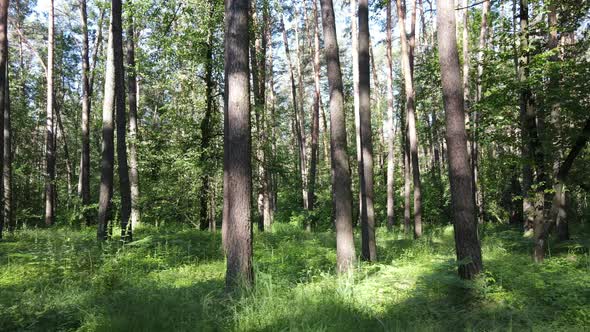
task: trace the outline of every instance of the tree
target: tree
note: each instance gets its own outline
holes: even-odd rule
[[[118,10],[120,14],[120,1],[116,0],[112,0],[111,15],[111,21],[109,27],[109,36],[107,49],[106,70],[105,75],[103,104],[102,125],[101,174],[101,178],[99,198],[98,227],[97,236],[99,240],[106,240],[108,236],[108,226],[111,216],[113,188],[114,158],[114,116],[116,101],[116,80],[114,36],[115,34],[115,17]]]
[[[375,226],[373,198],[373,155],[370,100],[370,49],[368,0],[360,0],[358,14],[359,32],[359,107],[361,150],[361,158],[362,172],[358,175],[362,179],[361,193],[362,191],[363,208],[361,216],[362,240],[362,253],[363,259],[370,261],[376,260]]]
[[[336,27],[332,0],[320,0],[324,38],[324,46],[326,61],[328,69],[328,75],[330,102],[331,159],[332,185],[332,201],[333,217],[336,228],[337,262],[338,272],[348,272],[352,267],[355,260],[355,252],[352,229],[352,201],[350,173],[348,160],[345,117],[343,103],[344,102],[342,76],[340,66],[339,52],[336,34]]]
[[[392,17],[391,0],[388,0],[386,6],[386,48],[387,66],[386,70],[387,74],[387,149],[387,169],[386,182],[387,198],[387,228],[392,229],[395,222],[395,195],[394,180],[395,160],[394,162],[395,146],[394,142],[395,140],[395,124],[393,84],[393,67],[392,44]]]
[[[250,131],[249,58],[248,54],[249,44],[248,28],[250,0],[225,0],[225,70],[226,84],[225,88],[224,147],[224,198],[223,221],[226,225],[224,243],[227,257],[226,286],[230,290],[240,285],[251,286],[253,282],[252,251],[251,198],[252,183],[251,178],[251,143]]]
[[[81,126],[82,132],[81,161],[80,166],[79,193],[81,197],[83,205],[88,205],[90,201],[90,116],[91,102],[90,79],[89,39],[88,32],[88,24],[86,0],[80,0],[80,9],[82,25],[82,112],[81,116],[82,120]]]
[[[406,157],[410,159],[414,189],[414,237],[417,238],[422,235],[422,207],[421,186],[418,150],[418,141],[416,129],[415,102],[415,93],[413,73],[413,66],[415,30],[416,3],[414,0],[411,23],[411,32],[409,38],[406,33],[406,26],[405,22],[406,8],[405,0],[396,0],[400,34],[402,65],[402,70],[404,78],[404,86],[406,109],[407,137],[407,142],[410,156]]]
[[[457,47],[455,16],[453,3],[445,0],[438,0],[437,5],[437,17],[439,57],[446,123],[446,137],[448,152],[449,174],[451,190],[452,211],[457,259],[460,264],[458,269],[460,277],[464,279],[473,279],[482,269],[482,262],[481,251],[477,231],[471,174],[468,156],[465,123],[464,103],[461,88],[461,79]]]
[[[128,89],[127,101],[129,105],[129,136],[130,140],[129,145],[129,176],[131,200],[131,229],[135,229],[140,223],[139,190],[139,176],[138,167],[137,144],[138,121],[137,114],[137,76],[135,58],[135,34],[133,13],[131,11],[128,16],[126,48],[127,66],[127,91]]]
[[[1,0],[0,3],[0,109],[2,109],[2,118],[0,121],[4,130],[4,134],[0,138],[0,142],[3,149],[3,160],[1,168],[3,176],[3,180],[0,186],[0,192],[2,192],[4,201],[2,212],[0,212],[0,238],[1,240],[4,226],[10,227],[11,219],[10,193],[11,188],[10,183],[11,172],[10,165],[11,152],[10,137],[10,116],[9,103],[8,74],[8,38],[7,34],[8,28],[8,14],[9,0]]]
[[[49,14],[48,18],[47,67],[46,75],[47,81],[47,97],[46,130],[45,141],[46,149],[45,172],[45,225],[52,225],[55,221],[55,210],[56,196],[55,179],[55,161],[56,163],[55,140],[54,111],[54,89],[53,85],[54,57],[54,0],[50,0]]]

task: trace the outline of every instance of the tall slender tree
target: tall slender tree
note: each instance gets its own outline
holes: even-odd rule
[[[9,0],[1,0],[0,3],[0,108],[2,111],[2,118],[0,121],[4,130],[4,134],[0,138],[0,144],[3,148],[3,160],[1,169],[3,176],[3,180],[0,186],[0,191],[4,199],[2,212],[0,212],[0,239],[2,239],[4,225],[9,228],[11,224],[10,185],[10,181],[6,182],[7,176],[10,180],[11,173],[10,162],[11,155],[10,136],[10,116],[9,103],[8,74],[8,14]]]
[[[251,286],[253,282],[251,206],[251,193],[252,189],[251,172],[250,98],[249,93],[249,35],[248,31],[250,0],[225,0],[225,70],[226,84],[225,88],[224,147],[224,211],[223,221],[226,225],[224,242],[227,258],[226,285],[230,290],[239,285]]]
[[[355,250],[352,229],[352,199],[350,173],[347,150],[346,127],[345,121],[343,87],[336,31],[336,25],[332,0],[320,0],[324,38],[324,47],[328,73],[330,104],[331,160],[332,184],[332,201],[333,217],[336,227],[337,267],[339,272],[348,272],[352,267],[355,260]]]
[[[81,156],[79,186],[78,190],[82,200],[82,205],[88,205],[90,201],[90,116],[91,107],[90,76],[89,41],[87,7],[87,0],[79,0],[82,26],[82,112],[81,117],[82,121],[81,125],[82,137]],[[90,222],[88,217],[87,222]]]
[[[400,33],[402,70],[404,78],[404,84],[407,130],[407,138],[410,156],[409,157],[411,166],[414,190],[414,237],[419,238],[422,234],[422,204],[421,187],[420,172],[418,152],[418,141],[416,127],[415,104],[415,92],[413,74],[413,56],[414,58],[413,46],[415,38],[415,11],[416,3],[414,0],[414,7],[412,12],[411,27],[411,32],[409,38],[406,32],[406,7],[405,0],[396,0],[399,27]]]
[[[97,237],[99,241],[106,240],[109,235],[108,228],[111,216],[113,190],[114,156],[114,116],[116,100],[116,86],[114,38],[113,23],[116,10],[116,2],[120,5],[120,1],[113,0],[111,10],[111,22],[109,25],[109,34],[107,50],[106,69],[104,81],[104,88],[102,122],[101,174],[99,200],[98,223]]]
[[[54,0],[50,0],[48,21],[47,62],[46,66],[47,90],[46,134],[45,137],[46,152],[45,169],[45,225],[52,225],[55,221],[56,188],[55,187],[55,167],[56,159],[54,113],[54,52]]]
[[[369,19],[368,0],[360,0],[358,11],[359,33],[358,32],[359,48],[359,107],[361,150],[362,154],[361,159],[362,171],[359,175],[362,179],[362,185],[361,189],[363,204],[363,209],[361,217],[362,241],[362,258],[369,261],[376,261],[375,223],[373,198],[373,152],[371,118],[370,91],[370,50]]]
[[[139,176],[138,165],[137,142],[138,127],[137,104],[137,75],[135,57],[135,32],[133,10],[128,14],[126,47],[127,67],[127,89],[128,91],[127,100],[129,107],[129,176],[131,199],[131,228],[134,229],[140,224],[140,209],[139,200],[140,196],[139,189]]]
[[[458,271],[461,278],[466,279],[473,279],[482,269],[482,260],[476,222],[471,173],[468,156],[463,95],[461,89],[461,78],[457,48],[455,15],[453,1],[439,0],[437,4],[437,17],[439,57],[446,123],[446,137],[448,152],[449,174],[451,189],[451,198],[457,259],[460,263]]]
[[[387,74],[387,147],[387,174],[386,178],[387,202],[387,225],[390,230],[395,222],[395,192],[394,183],[395,159],[394,161],[395,146],[394,142],[395,138],[394,131],[395,131],[393,83],[393,67],[392,44],[392,15],[391,0],[388,0],[386,6],[386,48],[387,66],[386,70]]]

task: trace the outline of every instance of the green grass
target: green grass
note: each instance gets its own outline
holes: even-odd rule
[[[123,247],[115,240],[101,245],[95,243],[95,230],[47,229],[20,231],[0,242],[0,330],[10,331],[21,330],[48,331],[63,330],[100,331],[197,331],[222,330],[279,331],[283,330],[328,331],[438,331],[522,331],[587,330],[590,325],[590,261],[587,248],[580,239],[587,238],[587,229],[580,228],[573,231],[579,238],[566,245],[551,248],[551,257],[542,265],[532,264],[529,254],[530,243],[517,229],[487,225],[482,235],[485,273],[475,282],[463,282],[456,277],[452,227],[432,229],[420,240],[414,241],[397,232],[390,233],[380,228],[377,235],[379,263],[359,263],[353,276],[338,277],[334,274],[335,240],[332,232],[308,234],[292,224],[277,224],[273,234],[255,234],[255,254],[256,288],[232,297],[224,292],[224,262],[219,235],[186,228],[142,228],[136,232],[136,242]]]

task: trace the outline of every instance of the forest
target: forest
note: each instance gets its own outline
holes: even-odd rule
[[[557,0],[0,0],[0,299],[0,331],[586,331],[590,322],[590,1]]]

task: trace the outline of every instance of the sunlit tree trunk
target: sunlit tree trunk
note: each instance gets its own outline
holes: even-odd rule
[[[87,15],[87,9],[86,0],[79,0],[82,25],[82,110],[81,119],[82,117],[81,129],[82,133],[81,148],[80,174],[79,175],[78,193],[81,197],[83,206],[89,205],[90,201],[90,126],[91,97],[89,78],[90,74],[89,41]],[[85,222],[90,222],[88,217]]]
[[[225,57],[226,97],[224,124],[224,222],[225,226],[224,243],[227,257],[226,286],[230,291],[240,286],[249,286],[253,285],[252,248],[251,201],[252,185],[250,117],[249,78],[249,16],[250,0],[225,0]]]
[[[443,97],[446,119],[446,137],[448,149],[449,174],[451,189],[451,197],[457,261],[461,262],[459,266],[459,276],[464,279],[473,279],[482,269],[482,260],[475,216],[475,208],[472,191],[471,169],[468,156],[465,122],[464,103],[461,91],[461,79],[455,30],[456,28],[453,1],[439,0],[437,4],[437,17],[439,56]]]
[[[479,120],[479,113],[476,108],[473,113],[473,122],[472,120],[473,134],[471,155],[472,163],[472,168],[476,205],[478,213],[478,221],[483,223],[484,211],[484,199],[483,194],[479,180],[479,136],[478,132]],[[483,95],[483,89],[482,82],[484,67],[484,54],[487,42],[488,28],[488,18],[490,6],[490,0],[484,0],[481,15],[481,25],[479,39],[479,48],[477,54],[477,75],[476,98],[477,103],[481,102]]]
[[[324,52],[328,69],[328,75],[330,103],[331,157],[333,214],[336,230],[337,266],[339,273],[350,271],[354,264],[355,258],[355,251],[352,228],[352,199],[350,173],[347,150],[346,126],[345,121],[343,87],[336,31],[336,25],[332,0],[320,0],[324,41]]]
[[[308,209],[309,205],[308,198],[308,190],[307,147],[307,140],[305,122],[304,107],[305,91],[303,83],[303,70],[301,60],[302,53],[300,50],[299,25],[299,13],[297,9],[295,9],[295,22],[294,27],[295,35],[296,65],[298,88],[299,92],[298,97],[298,110],[297,117],[300,139],[300,164],[302,184],[303,209]]]
[[[405,7],[405,0],[397,0],[397,9],[399,25],[401,46],[402,68],[404,79],[404,84],[406,101],[407,131],[410,159],[414,189],[414,237],[417,238],[422,235],[422,206],[421,187],[420,172],[418,154],[418,141],[416,129],[415,102],[415,92],[413,78],[413,52],[415,40],[415,24],[416,6],[414,1],[414,8],[412,12],[411,27],[411,32],[409,40],[406,34],[405,23],[406,8]]]
[[[395,147],[394,140],[395,142],[394,130],[395,132],[393,82],[393,68],[392,45],[392,16],[391,1],[388,1],[386,5],[386,45],[387,67],[387,141],[387,146],[388,150],[387,159],[387,189],[387,225],[389,229],[393,228],[395,221],[395,193],[394,182],[395,161],[394,159]]]
[[[375,226],[373,196],[373,153],[370,100],[370,52],[369,19],[368,0],[360,0],[358,10],[359,30],[358,34],[359,44],[359,107],[361,150],[362,154],[361,161],[362,171],[359,175],[363,179],[361,188],[363,204],[363,209],[361,217],[362,241],[362,256],[364,260],[371,261],[376,261]]]
[[[3,180],[0,186],[0,191],[4,199],[2,212],[0,212],[0,239],[2,239],[3,230],[5,226],[10,228],[11,222],[11,185],[10,181],[11,175],[10,117],[9,100],[8,75],[8,38],[7,34],[8,28],[8,14],[9,0],[0,0],[0,108],[2,111],[2,116],[0,120],[4,133],[0,138],[0,144],[3,148],[3,161],[0,169],[3,175]]]
[[[114,125],[115,99],[116,88],[114,51],[113,30],[113,19],[116,8],[111,8],[111,22],[109,25],[109,33],[107,50],[106,69],[104,81],[103,107],[102,116],[102,136],[101,159],[101,174],[99,198],[98,223],[97,237],[100,242],[108,238],[108,229],[112,212],[112,208],[114,161]]]
[[[311,25],[313,26],[313,61],[314,83],[314,102],[311,120],[311,152],[308,193],[309,193],[308,203],[309,210],[313,211],[315,207],[315,195],[318,157],[319,153],[319,118],[321,98],[320,75],[320,46],[318,20],[317,0],[312,1],[313,21]]]
[[[354,108],[355,130],[356,155],[357,159],[357,172],[359,176],[358,201],[358,211],[359,221],[361,221],[364,209],[363,202],[363,194],[362,189],[364,186],[363,182],[362,153],[361,141],[359,105],[359,71],[358,28],[358,0],[351,0],[350,3],[351,25],[351,42],[352,62],[353,84],[353,104]]]
[[[45,176],[45,225],[52,225],[55,221],[55,196],[56,192],[55,187],[55,165],[56,159],[55,150],[55,146],[54,106],[54,89],[53,85],[54,57],[54,0],[50,0],[48,23],[47,60],[47,69],[46,73],[47,81],[47,99],[46,128],[45,143],[46,147]]]
[[[140,223],[140,210],[139,201],[140,197],[139,190],[139,175],[138,166],[137,143],[138,122],[137,113],[137,76],[135,58],[135,40],[134,17],[129,12],[127,26],[126,52],[127,64],[127,86],[128,92],[127,99],[129,106],[129,167],[129,175],[131,199],[131,229],[135,229]]]

